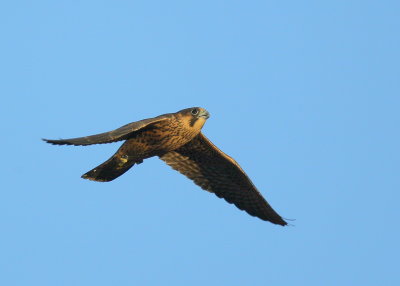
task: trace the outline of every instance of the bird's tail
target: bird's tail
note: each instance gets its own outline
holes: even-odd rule
[[[135,163],[140,163],[140,162],[129,158],[125,156],[121,156],[118,151],[109,159],[105,162],[84,174],[83,173],[82,178],[90,180],[102,182],[106,182],[111,181],[120,176],[130,169]]]

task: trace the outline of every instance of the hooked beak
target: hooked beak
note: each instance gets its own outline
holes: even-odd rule
[[[210,116],[209,112],[207,110],[203,109],[202,109],[199,114],[198,117],[205,117],[203,118],[208,119]]]

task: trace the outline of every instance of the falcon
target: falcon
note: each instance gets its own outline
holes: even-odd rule
[[[112,181],[123,174],[136,164],[142,163],[144,159],[157,156],[175,170],[186,176],[203,189],[210,192],[252,215],[266,221],[283,226],[287,225],[286,221],[272,208],[257,189],[243,170],[235,160],[216,147],[201,131],[206,121],[210,116],[206,109],[198,107],[194,107],[181,110],[175,113],[170,113],[130,123],[112,131],[84,137],[57,140],[43,139],[45,142],[56,145],[68,145],[83,146],[125,141],[114,155],[105,162],[84,174],[82,178],[95,181],[104,182]]]

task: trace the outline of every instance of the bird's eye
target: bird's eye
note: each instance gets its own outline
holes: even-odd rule
[[[192,115],[197,115],[199,112],[199,110],[197,109],[192,109],[191,112]]]

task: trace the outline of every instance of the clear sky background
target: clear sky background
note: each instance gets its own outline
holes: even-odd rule
[[[1,52],[0,118],[1,122],[0,285],[279,285],[400,285],[399,176],[400,39],[400,1],[57,1],[4,1],[0,8]],[[273,207],[284,217],[294,219],[291,227],[280,227],[250,216],[200,188],[156,158],[149,159],[113,182],[98,183],[80,179],[82,174],[109,158],[121,143],[83,147],[53,146],[43,143],[40,138],[68,138],[108,131],[130,122],[193,106],[203,106],[212,115],[202,130],[215,144],[238,161]]]

